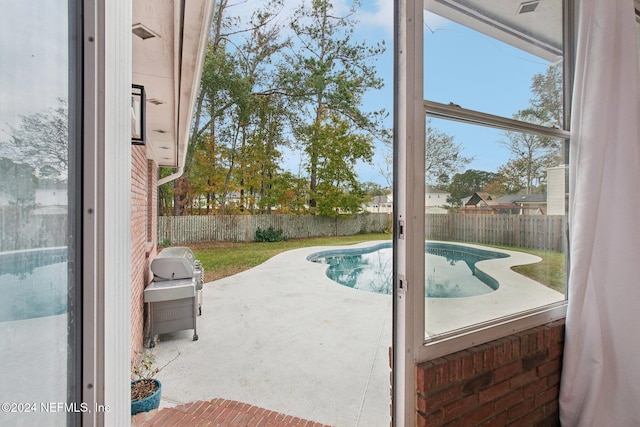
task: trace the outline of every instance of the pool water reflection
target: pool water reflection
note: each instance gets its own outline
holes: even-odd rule
[[[427,242],[425,246],[425,293],[428,298],[455,298],[482,295],[498,289],[499,285],[496,280],[476,269],[476,262],[484,260],[508,257],[506,254],[459,245],[445,243]],[[307,260],[328,265],[326,273],[329,278],[345,286],[366,291],[384,294],[392,294],[392,253],[391,242],[366,248],[333,250],[320,252],[310,255]]]
[[[0,287],[3,296],[0,300],[0,322],[13,321],[65,314],[67,310],[67,247],[29,250],[4,253],[0,254]]]

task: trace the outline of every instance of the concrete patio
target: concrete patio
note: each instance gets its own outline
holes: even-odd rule
[[[216,398],[233,400],[325,424],[337,426],[388,426],[390,421],[390,383],[389,350],[391,343],[391,297],[350,289],[329,280],[324,273],[326,266],[305,261],[308,255],[326,247],[300,249],[283,253],[253,269],[204,285],[203,315],[197,319],[199,341],[191,341],[192,331],[161,335],[154,351],[159,366],[181,354],[158,375],[163,384],[163,407]]]
[[[284,414],[334,426],[388,426],[390,421],[390,383],[389,350],[392,333],[391,297],[344,287],[327,278],[324,271],[327,266],[306,261],[307,256],[331,247],[312,247],[283,253],[250,270],[204,285],[203,315],[198,318],[198,341],[191,341],[193,332],[188,330],[160,336],[154,351],[159,367],[177,356],[157,377],[163,382],[162,408],[220,398],[256,406]],[[536,262],[537,257],[512,253],[514,257],[484,262],[487,273],[500,280],[501,288],[483,298],[428,299],[427,306],[434,313],[440,313],[439,321],[431,324],[442,332],[459,326],[440,323],[444,319],[468,324],[483,320],[488,311],[508,309],[511,313],[527,309],[532,304],[551,303],[562,299],[562,295],[508,270],[511,264]],[[373,245],[369,242],[349,247]],[[450,310],[458,314],[452,318]]]

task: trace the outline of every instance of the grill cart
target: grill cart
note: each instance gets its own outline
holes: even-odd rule
[[[197,315],[202,315],[202,290],[204,278],[204,272],[200,263],[190,249],[186,247],[172,247],[163,249],[151,263],[151,270],[154,276],[153,280],[144,291],[144,301],[148,306],[150,347],[154,347],[157,334],[169,333],[189,329],[194,329],[193,341],[198,339],[196,323]]]

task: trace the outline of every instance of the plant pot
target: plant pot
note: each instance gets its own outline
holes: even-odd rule
[[[157,384],[157,390],[150,395],[140,400],[134,401],[132,399],[131,406],[131,415],[143,412],[147,412],[158,408],[160,403],[162,386],[159,380],[155,379],[149,380],[142,380],[132,381],[131,383],[132,389],[135,384],[145,381],[153,382]]]

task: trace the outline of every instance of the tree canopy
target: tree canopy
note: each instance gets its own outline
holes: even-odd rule
[[[370,44],[354,39],[357,1],[349,12],[340,17],[330,0],[317,0],[301,3],[290,16],[282,16],[282,0],[273,0],[254,12],[247,23],[233,16],[233,6],[224,0],[217,3],[194,119],[184,176],[173,184],[174,213],[301,212],[307,209],[324,212],[357,212],[363,199],[355,166],[360,162],[371,162],[375,138],[385,134],[382,125],[383,111],[368,111],[361,105],[364,93],[382,88],[382,81],[376,75],[375,58],[385,50],[383,44]],[[298,175],[282,169],[284,157],[292,148],[302,155]]]
[[[386,191],[362,182],[356,172],[356,165],[369,164],[391,185],[389,155],[386,168],[373,164],[375,148],[381,140],[390,147],[389,130],[384,128],[385,110],[368,109],[364,102],[365,95],[381,89],[383,82],[376,72],[376,61],[385,50],[385,44],[357,39],[359,1],[355,0],[349,10],[334,7],[332,0],[313,0],[301,3],[286,17],[283,0],[271,0],[255,11],[248,21],[233,16],[235,4],[220,0],[216,5],[183,177],[159,192],[164,206],[172,206],[175,214],[308,212],[333,215],[359,211],[368,198]],[[561,141],[535,134],[505,131],[498,143],[507,148],[510,158],[494,172],[472,169],[464,171],[475,158],[465,155],[463,142],[426,120],[425,183],[450,192],[453,205],[475,191],[489,191],[495,195],[524,191],[530,193],[544,191],[546,187],[545,169],[561,163]],[[560,127],[563,121],[562,70],[561,65],[551,65],[545,72],[532,76],[530,105],[514,114],[515,119],[550,127]],[[285,170],[283,163],[293,152],[298,160],[296,170]]]
[[[339,135],[343,154],[351,151],[349,168],[351,176],[347,179],[354,183],[353,167],[356,159],[370,160],[372,147],[370,138],[357,135],[361,133],[377,134],[381,126],[382,111],[368,112],[362,108],[362,97],[368,91],[382,88],[382,80],[377,77],[374,64],[375,58],[384,51],[384,45],[380,44],[371,46],[364,42],[354,41],[355,19],[355,8],[342,17],[337,14],[330,0],[316,0],[309,2],[303,2],[296,10],[290,25],[294,41],[280,68],[283,85],[298,113],[293,124],[293,132],[307,156],[306,169],[309,176],[309,206],[314,211],[318,202],[316,197],[321,194],[335,194],[334,200],[338,201],[347,196],[337,197],[337,194],[346,191],[337,186],[319,191],[319,183],[325,187],[331,182],[320,177],[323,172],[321,162],[327,158],[325,151],[331,145],[331,135]],[[351,207],[336,205],[334,207],[354,211]],[[333,131],[328,128],[336,126]]]
[[[563,162],[561,158],[561,140],[532,133],[513,132],[507,131],[505,135],[506,139],[499,142],[509,149],[511,156],[508,163],[501,168],[502,175],[508,177],[509,185],[512,189],[523,189],[527,194],[542,191],[546,188],[546,170]],[[561,127],[563,120],[562,93],[562,68],[558,65],[550,65],[545,74],[536,74],[532,79],[531,89],[533,97],[530,101],[530,107],[514,114],[514,119],[549,127]]]
[[[462,145],[456,142],[454,137],[443,132],[433,127],[428,119],[426,128],[425,155],[425,177],[426,183],[434,185],[438,184],[442,186],[449,184],[452,176],[460,171],[474,159],[471,157],[462,156]]]
[[[499,180],[500,180],[500,175],[496,173],[472,169],[454,175],[448,188],[450,195],[447,201],[451,206],[461,206],[462,200],[476,192],[485,191],[487,186]]]
[[[32,168],[36,177],[45,182],[66,182],[68,175],[68,108],[66,99],[58,98],[58,106],[50,107],[35,113],[21,117],[20,126],[11,129],[11,139],[3,145],[1,155],[12,160],[16,163],[27,165]]]

